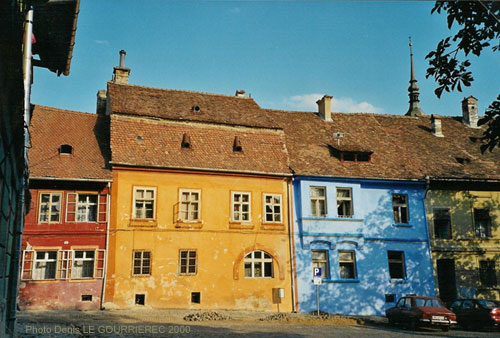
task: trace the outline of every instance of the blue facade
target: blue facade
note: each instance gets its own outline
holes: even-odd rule
[[[409,293],[427,296],[435,296],[432,266],[425,213],[424,196],[424,183],[308,177],[296,177],[293,184],[294,202],[294,234],[299,312],[310,312],[316,310],[316,289],[313,283],[313,266],[322,267],[322,283],[319,287],[319,301],[321,310],[330,313],[368,315],[385,315],[385,309],[394,305],[398,298]],[[393,213],[396,206],[396,217]]]

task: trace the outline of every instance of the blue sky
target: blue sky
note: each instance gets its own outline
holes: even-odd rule
[[[420,91],[421,108],[428,114],[461,115],[461,99],[472,94],[477,98],[481,115],[499,93],[499,74],[499,53],[484,52],[480,58],[471,56],[474,83],[461,93],[444,94],[440,100],[433,94],[436,84],[432,79],[424,79],[428,64],[424,58],[448,32],[445,15],[430,14],[434,2],[426,1],[250,1],[85,0],[81,3],[70,75],[59,77],[45,69],[35,68],[32,103],[85,112],[95,112],[97,90],[106,88],[106,82],[111,79],[113,67],[118,65],[120,49],[127,50],[126,66],[131,68],[130,83],[152,87],[189,90],[232,95],[239,89],[244,89],[262,108],[315,111],[317,98],[325,93],[334,96],[332,111],[404,114],[408,110],[409,62],[408,36],[413,40],[415,69]]]

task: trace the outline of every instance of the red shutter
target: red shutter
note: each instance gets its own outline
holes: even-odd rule
[[[99,194],[98,199],[98,222],[101,223],[106,223],[107,221],[107,194]]]
[[[75,193],[68,193],[67,195],[67,199],[66,218],[66,222],[75,222],[76,220],[76,206],[77,194]]]
[[[22,261],[22,267],[21,280],[31,280],[32,278],[32,267],[34,255],[34,251],[32,250],[26,250],[23,252]]]

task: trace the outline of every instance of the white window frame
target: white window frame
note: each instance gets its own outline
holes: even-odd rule
[[[196,249],[180,249],[179,252],[179,272],[178,270],[179,275],[195,275],[197,274],[198,258],[198,254]],[[194,267],[194,271],[190,273],[190,267]],[[186,257],[184,258],[182,257],[182,253],[186,253]],[[185,272],[182,272],[182,268],[184,264],[185,268]],[[190,264],[192,259],[194,259],[194,264]],[[192,255],[190,254],[194,252],[194,258],[190,256]]]
[[[60,192],[40,192],[39,196],[38,217],[38,223],[40,224],[55,223],[59,223],[61,222],[62,206],[62,198],[63,194]],[[52,214],[53,196],[55,196],[57,195],[59,196],[59,200],[58,204],[59,208],[58,213],[58,217],[57,221],[52,221],[51,219]],[[49,202],[44,204],[48,204],[47,219],[47,221],[42,221],[41,218],[42,212],[41,207],[42,209],[42,199],[43,195],[49,195]]]
[[[310,186],[310,197],[311,211],[311,215],[314,217],[326,217],[327,213],[327,196],[326,198],[327,191],[326,187],[322,186]],[[323,196],[314,196],[313,197],[312,192],[314,189],[318,189],[323,191]],[[323,210],[321,210],[320,205],[320,201],[324,201],[323,206]]]
[[[410,220],[409,219],[410,215],[409,214],[409,198],[408,194],[397,193],[393,193],[392,195],[393,215],[393,219],[396,224],[408,224]],[[395,196],[404,196],[405,198],[405,202],[403,203],[395,202],[394,200]],[[403,222],[403,214],[402,209],[404,208],[405,210],[406,222]],[[397,209],[397,214],[396,212]]]
[[[264,219],[264,223],[283,223],[282,212],[283,211],[282,206],[282,195],[280,194],[275,194],[265,193],[263,197],[264,206],[263,207]],[[274,210],[277,205],[279,208],[279,213],[274,212]],[[269,197],[271,198],[271,202],[269,204],[267,201],[268,196]],[[275,203],[274,199],[279,198],[279,203]],[[275,215],[279,215],[279,220],[275,220]],[[270,215],[272,219],[271,221],[267,219],[268,215]],[[268,205],[272,212],[268,212],[267,209]]]
[[[72,257],[73,257],[71,269],[71,278],[74,279],[93,279],[95,275],[96,262],[97,254],[95,249],[75,249],[77,250],[72,250]],[[92,276],[88,277],[86,276],[81,276],[83,272],[83,266],[84,262],[89,262],[87,261],[92,261]],[[80,252],[81,250],[83,253],[83,257],[81,258],[77,258],[76,256],[76,252]],[[95,257],[89,258],[85,256],[87,256],[87,252],[93,252],[94,256]],[[77,267],[77,262],[81,262],[82,265],[81,268],[75,269],[76,265]],[[76,276],[76,275],[75,271],[79,271],[80,276]]]
[[[152,251],[150,250],[134,250],[132,253],[132,276],[151,276],[152,268]],[[140,271],[139,273],[135,273],[135,269],[136,253],[140,253],[141,254],[139,258],[137,259],[140,261],[140,265],[137,267],[141,270]],[[149,258],[145,258],[149,261],[149,265],[146,267],[149,268],[149,273],[144,273],[144,268],[146,268],[145,264],[144,263],[145,259],[144,257],[144,253],[149,253]]]
[[[330,277],[329,258],[329,251],[327,250],[312,250],[311,253],[311,258],[313,270],[316,266],[317,267],[321,268],[321,278],[326,279]],[[314,253],[316,253],[324,255],[324,258],[314,258]]]
[[[260,250],[255,250],[245,255],[243,260],[244,264],[244,272],[245,278],[273,278],[274,274],[274,260],[272,256],[268,253],[264,251]],[[265,265],[267,263],[271,263],[271,271],[270,276],[265,276],[266,272]],[[246,275],[246,271],[245,264],[251,264],[251,275],[249,276]],[[261,265],[262,276],[256,276],[256,265]],[[259,258],[255,258],[255,253],[260,252],[262,256]],[[265,255],[270,256],[265,258]]]
[[[231,221],[233,222],[250,223],[252,220],[252,207],[251,209],[252,199],[251,192],[232,191],[231,194]],[[236,195],[240,195],[243,200],[243,198],[244,194],[248,196],[248,202],[243,202],[242,200],[237,202],[235,202],[235,197]],[[248,213],[248,218],[247,220],[243,220],[243,212],[242,210],[244,205],[248,205],[248,211],[244,213]],[[235,206],[239,206],[238,213],[238,218],[235,217]]]
[[[75,222],[97,222],[98,220],[98,206],[99,198],[98,194],[82,194],[78,193],[76,197],[76,209]],[[89,221],[90,212],[90,208],[93,204],[95,206],[95,220],[93,221]],[[81,206],[84,208],[85,212],[84,214],[80,214],[79,209]],[[80,202],[80,196],[86,196],[86,200],[84,202]],[[90,195],[91,196],[95,196],[95,202],[93,203],[89,200]],[[84,219],[79,219],[80,215],[84,215]]]
[[[201,189],[179,189],[179,212],[178,219],[184,222],[197,222],[201,220]],[[185,204],[187,209],[185,212],[187,212],[187,218],[183,217],[183,204]],[[182,196],[187,193],[188,195],[188,200],[183,202]],[[194,194],[198,194],[198,198],[195,202],[191,198]],[[190,216],[197,211],[197,217]],[[193,210],[195,204],[197,206],[197,210]]]
[[[33,280],[53,280],[57,279],[59,254],[58,250],[43,249],[45,250],[35,250],[34,253],[32,269],[32,275],[31,275]],[[37,263],[45,263],[45,270],[47,263],[55,263],[54,276],[51,278],[44,278],[46,277],[40,278],[41,272],[37,271],[46,271],[43,269],[37,269]],[[57,255],[54,259],[48,258],[49,253],[51,253],[53,252]],[[45,253],[44,258],[40,259],[37,259],[38,253]]]
[[[337,212],[337,216],[340,218],[352,218],[354,213],[353,202],[353,192],[352,188],[346,187],[337,187],[336,190]],[[341,202],[345,202],[346,201],[350,202],[349,203],[349,210],[344,210],[345,215],[340,215],[338,211],[339,205],[340,207]],[[350,192],[348,197],[339,196],[339,191],[346,191]],[[345,207],[342,208],[345,209]],[[341,204],[344,205],[346,204]]]
[[[154,187],[134,186],[133,191],[133,197],[132,201],[133,211],[132,219],[139,220],[154,220],[156,217],[156,207],[157,189],[158,188]],[[143,190],[144,194],[148,191],[153,191],[153,198],[148,198],[144,197],[140,199],[136,198],[136,193]],[[153,205],[152,212],[152,217],[145,217],[147,208],[145,208],[146,203],[152,200]],[[144,217],[137,217],[138,210],[136,206],[137,200],[140,200],[144,205],[139,209],[143,211],[142,212]]]

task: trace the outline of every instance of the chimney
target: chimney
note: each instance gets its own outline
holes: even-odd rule
[[[321,99],[316,102],[318,106],[318,111],[321,118],[326,121],[332,121],[331,116],[331,101],[333,97],[328,95],[324,95]]]
[[[432,134],[437,137],[444,137],[442,130],[441,120],[433,115],[431,115],[431,124]]]
[[[478,128],[478,115],[477,100],[474,96],[470,96],[468,97],[463,99],[462,102],[462,110],[463,120],[462,120],[464,124],[472,128]]]
[[[99,90],[97,93],[97,100],[96,113],[99,115],[104,115],[106,112],[106,90]]]
[[[125,57],[126,53],[123,49],[119,52],[120,54],[120,63],[118,67],[114,67],[113,76],[113,82],[121,84],[128,84],[128,81],[130,73],[130,68],[126,68],[125,65]]]
[[[235,96],[238,97],[245,97],[245,90],[236,90]]]

